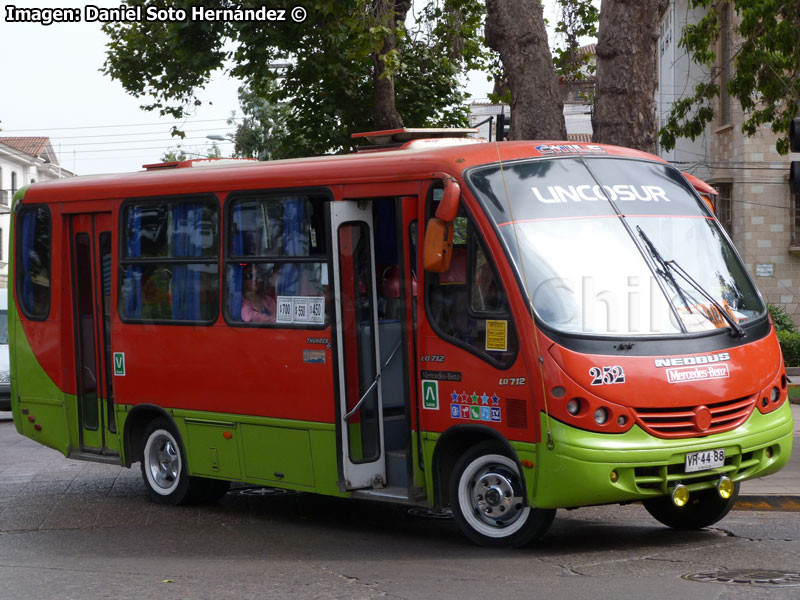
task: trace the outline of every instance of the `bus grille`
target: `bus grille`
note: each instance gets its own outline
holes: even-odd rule
[[[682,457],[678,457],[674,463],[647,467],[635,467],[634,472],[634,480],[637,487],[640,491],[648,491],[666,493],[674,487],[676,483],[683,483],[687,485],[716,483],[723,474],[736,481],[749,477],[768,459],[765,448],[741,454],[734,448],[727,448],[725,463],[723,467],[711,470],[692,473],[686,473]]]
[[[713,403],[703,406],[697,406],[666,408],[634,408],[637,422],[648,433],[656,437],[665,438],[679,438],[703,436],[732,430],[743,423],[750,415],[755,405],[756,395],[726,401]]]

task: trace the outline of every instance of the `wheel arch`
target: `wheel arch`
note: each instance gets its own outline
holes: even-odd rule
[[[489,441],[497,443],[504,453],[516,463],[519,473],[523,473],[517,454],[507,439],[495,430],[489,427],[480,425],[456,425],[445,431],[438,440],[432,456],[434,504],[439,507],[449,505],[450,501],[449,482],[454,467],[459,457],[468,449],[481,443]],[[520,480],[523,487],[523,495],[527,506],[527,492],[525,478],[521,476]]]
[[[123,433],[123,445],[125,466],[129,467],[134,463],[141,460],[143,449],[143,433],[149,423],[158,418],[166,418],[172,423],[174,432],[178,437],[178,441],[182,443],[178,427],[171,415],[161,407],[150,404],[143,404],[133,407],[126,418]]]

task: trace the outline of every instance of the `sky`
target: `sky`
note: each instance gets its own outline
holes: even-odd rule
[[[188,118],[180,122],[140,109],[142,101],[127,94],[119,83],[100,73],[105,57],[106,36],[102,33],[99,23],[77,22],[50,24],[9,22],[8,3],[4,3],[0,20],[0,56],[2,60],[3,83],[0,97],[0,136],[49,136],[62,167],[80,175],[135,171],[146,164],[160,161],[165,151],[178,145],[190,155],[204,155],[214,142],[205,136],[230,136],[236,127],[227,123],[233,110],[238,112],[237,90],[240,83],[220,71],[198,96],[205,102]],[[83,18],[87,4],[110,8],[120,7],[120,1],[96,0],[90,4],[60,0],[17,0],[13,6],[26,9],[63,8],[78,9]],[[473,74],[468,80],[468,90],[474,98],[484,98],[492,90],[484,74]],[[170,136],[170,130],[176,124],[188,134],[184,140]],[[233,145],[229,142],[218,142],[224,155],[230,155]]]

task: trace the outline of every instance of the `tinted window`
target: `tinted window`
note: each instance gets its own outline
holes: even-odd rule
[[[225,268],[225,314],[228,322],[253,326],[274,324],[283,326],[320,327],[328,323],[331,309],[327,257],[327,240],[323,207],[325,198],[300,195],[283,195],[249,194],[232,200],[228,214],[227,235],[228,256]]]
[[[48,208],[41,206],[23,207],[18,216],[19,255],[18,260],[17,290],[23,313],[28,317],[34,319],[44,319],[48,316],[50,307],[51,265],[51,218]]]
[[[215,202],[203,199],[193,198],[179,201],[173,200],[158,202],[132,203],[125,206],[123,212],[123,258],[121,263],[119,312],[125,320],[155,321],[214,322],[218,313],[219,270],[218,264],[219,210]]]

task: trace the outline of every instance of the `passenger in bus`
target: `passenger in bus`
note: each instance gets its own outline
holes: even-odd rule
[[[277,303],[275,297],[275,282],[277,278],[277,269],[273,269],[267,277],[268,281],[265,281],[256,265],[250,265],[242,272],[244,292],[242,296],[242,302],[241,315],[242,321],[260,323],[274,323],[276,318]]]

